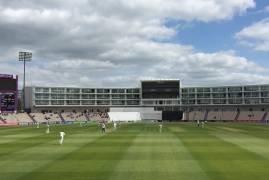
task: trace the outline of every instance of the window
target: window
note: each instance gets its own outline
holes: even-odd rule
[[[65,89],[63,88],[51,88],[51,93],[56,93],[63,94],[65,91]]]
[[[67,88],[66,91],[68,93],[80,93],[80,89],[76,88]]]
[[[204,93],[202,94],[197,94],[197,98],[210,98],[210,93]]]
[[[127,105],[139,105],[140,103],[140,101],[136,100],[129,100],[128,102],[127,100]]]
[[[112,99],[125,99],[125,95],[117,94],[118,95],[114,95],[116,94],[112,95]]]
[[[259,99],[255,98],[246,98],[245,100],[245,104],[259,104]]]
[[[80,101],[78,100],[67,100],[66,103],[68,105],[80,105]]]
[[[126,93],[140,93],[140,89],[136,88],[134,89],[126,89]]]
[[[228,103],[229,101],[229,104],[242,104],[242,102],[243,102],[241,98],[236,98],[232,99],[229,99]]]
[[[110,93],[110,89],[97,89],[97,93]]]
[[[125,105],[125,101],[119,100],[113,100],[112,103],[112,105]]]
[[[242,97],[242,93],[240,92],[241,93],[237,92],[239,93],[229,93],[228,96],[230,98],[237,98],[237,97],[241,98]]]
[[[200,99],[196,101],[198,102],[196,103],[201,104],[210,104],[210,100],[208,99]]]
[[[197,88],[197,92],[210,92],[210,88]]]
[[[103,95],[99,95],[101,94],[97,95],[97,99],[110,99],[110,95],[102,94]]]
[[[188,89],[184,89],[186,88],[182,89],[182,93],[188,93]]]
[[[95,93],[95,89],[82,89],[82,93]]]
[[[104,100],[98,100],[97,103],[99,105],[109,105],[110,103],[110,101]]]
[[[125,96],[127,97],[125,98],[130,99],[139,99],[139,95],[137,94],[129,94]]]
[[[261,86],[261,90],[264,91],[269,91],[269,86],[268,85],[266,86]]]
[[[82,105],[95,105],[95,101],[93,100],[82,100],[81,103],[82,101]]]
[[[124,93],[126,91],[123,89],[112,89],[112,93]]]
[[[259,87],[257,86],[248,86],[244,87],[244,90],[247,91],[258,91],[259,89]]]
[[[226,100],[224,99],[214,99],[213,102],[213,104],[226,104]]]
[[[269,97],[269,92],[262,92],[261,95],[263,97]]]
[[[212,92],[226,92],[226,88],[224,87],[221,87],[217,88],[212,88]]]
[[[245,92],[244,95],[245,93],[245,97],[259,97],[259,93],[257,92]]]
[[[195,93],[195,88],[189,88],[188,91],[190,93]]]
[[[35,99],[47,99],[48,101],[49,97],[49,94],[42,94],[36,93],[35,95]]]
[[[242,87],[229,87],[228,90],[230,92],[235,92],[240,91],[238,92],[242,91]]]
[[[64,100],[52,100],[51,103],[51,105],[64,105]]]
[[[36,100],[35,103],[37,105],[49,105],[49,101],[47,100]]]
[[[46,93],[47,92],[48,93],[49,92],[49,88],[35,88],[35,92],[42,92]]]
[[[226,98],[226,94],[222,93],[214,93],[213,96],[213,98]]]
[[[65,95],[63,94],[51,94],[51,99],[65,99]]]
[[[66,97],[66,99],[80,99],[80,95],[78,94],[67,94]]]
[[[95,95],[91,94],[83,94],[82,97],[82,99],[95,99]]]
[[[262,97],[261,102],[264,103],[268,104],[269,102],[269,98],[263,98]]]

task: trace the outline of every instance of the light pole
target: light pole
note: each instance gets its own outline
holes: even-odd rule
[[[23,87],[23,94],[22,92],[23,96],[23,108],[21,109],[25,110],[25,68],[26,62],[28,62],[32,60],[32,53],[30,52],[19,52],[19,61],[23,61],[24,63],[24,72]]]

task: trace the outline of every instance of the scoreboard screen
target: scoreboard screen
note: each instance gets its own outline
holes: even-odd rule
[[[4,111],[13,111],[15,107],[15,95],[13,94],[3,94],[0,96],[1,100],[1,110]]]
[[[16,91],[17,87],[17,80],[15,79],[0,79],[0,90],[3,91],[3,90],[6,91],[11,90]]]
[[[142,91],[142,98],[147,99],[162,99],[177,98],[179,97],[180,81],[178,80],[164,80],[162,81],[142,81],[141,85]]]
[[[14,75],[4,74],[0,74],[0,112],[14,112],[17,110],[18,100],[17,93],[18,95],[18,77],[16,74],[16,78]]]

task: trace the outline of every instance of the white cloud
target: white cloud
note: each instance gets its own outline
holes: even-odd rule
[[[108,1],[105,3],[102,1],[98,1],[98,3],[91,3],[97,9],[97,13],[103,13],[107,15],[113,15],[118,17],[131,18],[146,18],[151,19],[155,17],[160,18],[172,17],[176,19],[187,20],[192,21],[190,20],[210,21],[226,19],[232,18],[234,15],[243,13],[249,8],[255,7],[255,2],[252,0],[205,0],[187,0],[189,1],[181,0],[154,0],[150,1],[140,0],[131,1],[120,0],[116,1]],[[115,11],[120,12],[115,15]]]
[[[138,86],[139,79],[152,78],[164,78],[183,79],[185,84],[217,84],[237,82],[255,83],[257,78],[262,82],[268,81],[265,70],[246,58],[237,55],[231,51],[210,53],[200,52],[191,46],[161,42],[161,40],[169,40],[177,33],[177,29],[170,28],[164,25],[167,18],[186,21],[201,21],[205,22],[225,20],[230,19],[245,12],[250,8],[254,8],[255,4],[253,0],[165,0],[146,1],[142,0],[105,0],[101,1],[91,0],[51,0],[37,1],[25,0],[19,1],[11,0],[4,3],[0,0],[0,32],[1,36],[0,49],[0,73],[14,73],[22,75],[22,64],[16,62],[17,52],[24,49],[33,51],[33,60],[28,67],[27,82],[33,85],[61,85],[84,86]]]
[[[239,32],[236,34],[236,38],[242,43],[240,44],[247,44],[247,46],[251,47],[258,51],[269,51],[269,18],[266,18],[247,27],[243,29]]]

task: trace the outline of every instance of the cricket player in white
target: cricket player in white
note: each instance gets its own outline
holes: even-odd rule
[[[202,123],[202,128],[204,128],[204,126],[205,122],[203,120],[202,122],[201,125]]]
[[[37,124],[37,128],[39,128],[39,121]]]
[[[47,124],[47,128],[46,133],[49,134],[50,133],[49,124]]]
[[[162,133],[162,124],[160,124],[159,127],[159,132]]]
[[[105,133],[106,131],[106,126],[104,122],[101,124],[102,128],[102,133]]]
[[[116,130],[117,126],[117,124],[114,120],[113,126],[114,124],[114,130]]]
[[[61,136],[60,143],[62,145],[64,140],[65,132],[60,132],[60,138]]]

